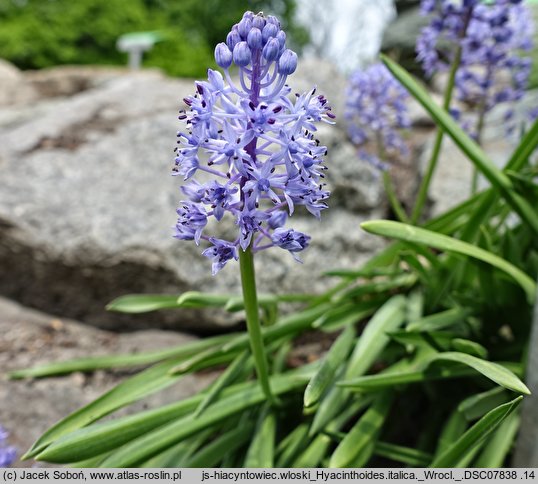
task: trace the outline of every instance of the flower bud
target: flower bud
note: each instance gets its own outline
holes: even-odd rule
[[[276,38],[270,38],[264,47],[262,53],[263,57],[269,62],[275,61],[278,57],[280,45]]]
[[[245,67],[250,63],[251,59],[251,52],[248,46],[247,42],[241,41],[234,46],[233,53],[233,59],[234,63],[240,67]]]
[[[247,39],[247,43],[251,49],[260,49],[262,46],[262,35],[261,31],[257,28],[252,28],[248,34]]]
[[[232,53],[228,47],[225,43],[220,43],[216,46],[214,55],[216,62],[219,66],[225,69],[231,65],[232,61]]]
[[[267,23],[275,25],[277,28],[277,30],[279,30],[281,25],[280,22],[275,16],[269,15],[267,18]]]
[[[271,37],[276,37],[278,33],[278,29],[277,26],[271,23],[267,23],[263,29],[262,34],[264,43],[268,41]]]
[[[238,28],[234,26],[234,27],[228,34],[226,40],[226,44],[232,52],[234,48],[237,43],[241,41],[241,38],[237,29]]]
[[[267,222],[269,227],[272,229],[275,229],[284,226],[287,220],[287,214],[285,211],[279,210],[274,212],[273,212]]]
[[[276,37],[280,44],[281,48],[284,48],[285,46],[286,39],[286,35],[284,31],[280,30],[277,35]]]
[[[252,26],[262,31],[266,24],[266,22],[265,18],[261,15],[256,15],[252,20]]]
[[[287,229],[280,227],[273,231],[272,240],[275,245],[291,252],[298,252],[304,250],[309,244],[310,240],[309,236],[293,229]]]
[[[248,18],[244,18],[239,22],[238,27],[238,31],[241,37],[241,39],[246,40],[249,33],[252,27],[252,20]]]
[[[286,49],[282,54],[279,60],[278,67],[279,73],[285,75],[289,75],[296,71],[297,63],[297,54],[290,49]]]

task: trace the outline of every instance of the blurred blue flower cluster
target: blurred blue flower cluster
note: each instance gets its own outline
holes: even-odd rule
[[[12,464],[16,457],[17,452],[15,448],[7,444],[7,440],[9,433],[0,425],[0,468],[7,467]]]
[[[386,169],[385,161],[395,156],[405,156],[408,152],[407,145],[397,130],[410,126],[407,104],[409,96],[404,87],[397,81],[383,64],[377,63],[364,70],[357,70],[350,76],[347,89],[345,117],[348,122],[348,129],[350,137],[354,144],[360,147],[359,156],[380,169]],[[365,149],[365,144],[372,141],[376,147],[374,151]]]
[[[532,48],[533,27],[531,14],[521,0],[495,0],[487,3],[477,0],[456,1],[452,0],[422,0],[421,7],[423,14],[432,16],[430,24],[423,29],[417,41],[417,56],[427,75],[448,70],[453,63],[459,47],[461,49],[458,69],[455,80],[455,94],[458,99],[470,105],[481,118],[498,103],[517,101],[521,98],[528,81],[531,67],[531,59],[523,54]],[[478,137],[477,128],[474,128],[473,136]],[[505,116],[509,118],[512,113],[510,109]]]
[[[310,237],[285,226],[288,214],[292,214],[296,205],[304,205],[309,212],[319,218],[321,210],[325,209],[329,192],[324,188],[323,159],[328,150],[314,137],[317,121],[331,122],[334,116],[326,99],[314,90],[290,99],[290,89],[286,84],[287,77],[297,69],[297,55],[286,47],[286,36],[277,18],[246,12],[240,22],[234,25],[225,42],[218,44],[215,50],[216,63],[224,70],[224,78],[219,71],[208,70],[208,81],[196,82],[196,94],[184,99],[189,110],[180,112],[179,119],[186,123],[188,132],[179,132],[174,172],[191,181],[181,188],[188,200],[181,202],[174,236],[181,240],[207,241],[211,245],[202,253],[213,260],[213,274],[217,273],[229,260],[238,258],[238,250],[251,248],[253,252],[275,246],[287,250],[294,256],[308,245]],[[208,219],[222,220],[227,215],[231,216],[238,227],[238,235],[233,241],[223,240],[206,234]],[[238,82],[233,81],[228,68],[238,66]],[[198,174],[205,174],[205,182],[195,179]]]

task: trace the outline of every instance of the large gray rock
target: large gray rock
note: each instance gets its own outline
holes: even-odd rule
[[[395,0],[394,2],[396,9],[398,13],[399,14],[419,5],[420,4],[420,0]]]
[[[98,86],[110,80],[128,73],[128,69],[124,67],[106,66],[68,66],[58,66],[39,70],[27,71],[24,74],[24,78],[34,89],[38,93],[40,97],[45,97],[70,96]]]
[[[418,34],[419,35],[421,28],[428,24],[428,19],[421,15],[419,6],[412,6],[410,1],[404,10],[403,8],[397,17],[387,28],[384,33],[382,45],[382,50],[396,50],[408,52],[413,55],[415,51],[415,45]]]
[[[106,328],[137,328],[157,325],[205,331],[236,323],[242,315],[230,316],[220,310],[202,313],[197,311],[161,312],[134,317],[107,313],[102,309],[112,298],[129,293],[179,293],[189,290],[240,293],[237,264],[229,264],[216,278],[210,275],[210,261],[200,255],[201,249],[192,243],[177,241],[171,237],[176,207],[180,198],[179,179],[170,176],[180,100],[193,91],[192,81],[172,80],[155,73],[142,73],[112,78],[73,96],[48,99],[34,105],[4,109],[0,115],[0,263],[8,277],[0,278],[0,292],[33,307],[75,318]],[[338,128],[324,126],[319,135],[321,141],[329,146],[328,183],[335,195],[321,222],[299,213],[292,224],[312,235],[312,245],[304,255],[304,265],[298,264],[284,251],[267,251],[256,258],[260,292],[321,291],[333,282],[319,277],[323,270],[348,264],[358,265],[383,243],[378,239],[360,232],[359,223],[366,218],[382,216],[384,206],[380,181],[370,169],[357,161],[354,151]],[[333,75],[323,77],[324,67],[318,65],[320,74],[319,90],[337,99],[341,84]],[[314,70],[308,70],[308,85],[316,84]]]
[[[0,58],[0,107],[23,103],[28,103],[33,101],[38,98],[38,94],[31,84],[19,69],[10,63]]]
[[[143,352],[156,350],[184,344],[194,339],[190,336],[164,331],[150,330],[126,334],[117,334],[93,328],[86,325],[65,319],[61,320],[48,315],[24,308],[0,297],[0,366],[3,371],[0,375],[0,424],[10,432],[8,443],[17,447],[21,456],[42,433],[59,420],[98,397],[126,378],[132,370],[112,371],[99,371],[89,374],[75,373],[69,376],[32,380],[8,380],[7,375],[9,371],[78,357]],[[118,412],[121,415],[170,403],[194,394],[209,384],[218,373],[212,372],[183,377],[177,383]],[[14,463],[15,467],[32,465],[31,461]]]
[[[398,61],[404,67],[418,76],[423,76],[423,73],[419,65],[416,61],[416,54],[415,47],[417,37],[424,26],[428,24],[428,19],[420,14],[420,8],[412,5],[416,2],[401,2],[405,4],[405,8],[399,9],[399,13],[395,20],[388,25],[384,32],[381,48],[382,51],[388,53]]]

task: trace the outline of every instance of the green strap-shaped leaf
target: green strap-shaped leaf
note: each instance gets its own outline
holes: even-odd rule
[[[390,459],[396,462],[402,463],[412,467],[427,467],[434,457],[430,454],[419,450],[385,442],[377,442],[374,449],[374,454]]]
[[[538,118],[529,130],[528,130],[520,141],[518,146],[514,151],[505,168],[505,171],[510,170],[517,171],[521,169],[538,146]]]
[[[458,406],[458,411],[469,421],[475,420],[481,417],[486,413],[499,405],[507,402],[508,398],[508,392],[502,387],[496,387],[488,391],[472,395],[461,402]]]
[[[298,454],[305,448],[309,441],[308,432],[309,426],[305,422],[299,425],[282,440],[279,443],[276,450],[277,456],[276,467],[282,468],[285,467],[289,467]]]
[[[225,433],[210,443],[201,448],[200,450],[184,461],[182,463],[182,467],[189,468],[209,468],[216,467],[218,463],[222,460],[223,456],[234,451],[247,442],[252,432],[250,425],[242,425],[237,428],[231,430]]]
[[[385,279],[368,283],[362,284],[347,291],[338,299],[344,300],[352,298],[357,298],[365,295],[378,294],[401,289],[405,289],[414,285],[417,281],[417,276],[414,274],[407,273],[405,274],[398,275],[389,279]]]
[[[252,363],[249,359],[249,353],[245,351],[237,356],[234,360],[218,378],[211,387],[197,408],[193,416],[195,418],[199,416],[210,404],[217,400],[223,389],[233,384],[244,371],[246,366],[248,370],[252,368]]]
[[[29,458],[35,456],[41,452],[49,445],[57,439],[85,426],[116,410],[157,391],[163,389],[179,380],[182,376],[173,376],[168,374],[169,370],[178,363],[177,359],[171,359],[148,369],[126,380],[87,405],[61,420],[43,434],[22,458]],[[64,462],[74,462],[81,459],[73,458]]]
[[[434,457],[430,462],[441,455],[464,434],[468,427],[468,422],[462,414],[456,408],[450,415],[443,427],[440,434],[435,452]]]
[[[189,291],[179,295],[145,294],[131,294],[119,297],[110,302],[105,308],[110,311],[136,314],[154,311],[162,309],[185,308],[212,307],[224,307],[227,311],[234,312],[244,309],[244,305],[242,297],[233,295],[204,293],[195,291]],[[303,301],[308,302],[314,297],[307,294],[301,294],[271,295],[259,294],[259,306],[268,306],[276,303],[280,301]]]
[[[191,397],[171,404],[104,422],[99,422],[83,428],[75,430],[53,442],[42,456],[46,461],[46,455],[54,456],[58,451],[61,455],[63,448],[69,448],[69,452],[78,455],[77,459],[88,459],[116,449],[128,442],[163,425],[192,413],[203,400],[205,394],[201,392]],[[252,386],[252,382],[232,386],[224,390],[222,394],[225,397],[244,391]]]
[[[324,314],[327,310],[331,308],[331,304],[322,304],[299,312],[290,314],[283,317],[275,324],[271,326],[263,328],[262,331],[265,343],[268,343],[279,339],[283,337],[291,336],[296,333],[304,330],[310,327],[314,321]],[[250,343],[248,334],[244,333],[235,338],[227,344],[223,345],[222,351],[227,352],[240,351],[248,348]]]
[[[456,352],[446,352],[435,355],[431,361],[449,361],[466,365],[474,369],[501,386],[519,393],[529,395],[530,391],[520,379],[510,371],[501,365],[478,358],[468,354]]]
[[[235,297],[231,297],[228,301],[224,308],[227,311],[232,312],[236,312],[244,309],[244,299],[240,296]],[[258,294],[258,304],[262,307],[268,307],[272,305],[276,305],[279,300],[278,296],[272,295]]]
[[[339,382],[339,386],[358,391],[371,391],[378,390],[395,385],[413,383],[434,379],[470,376],[476,371],[503,387],[524,394],[530,394],[529,390],[514,373],[497,363],[490,362],[467,354],[454,352],[435,353],[427,359],[420,369],[404,369],[400,371],[385,371],[375,375],[365,376],[350,380]],[[462,364],[466,366],[459,366],[440,367],[431,363],[443,361]]]
[[[531,278],[519,269],[508,262],[492,253],[457,239],[425,229],[420,228],[398,222],[383,220],[363,222],[361,226],[365,231],[383,236],[416,243],[424,244],[437,249],[456,253],[468,256],[485,262],[499,269],[512,277],[522,288],[525,292],[529,303],[533,304],[536,296],[536,284]]]
[[[430,467],[439,468],[447,468],[454,467],[477,445],[499,426],[517,407],[520,403],[523,397],[519,397],[490,411],[460,437],[455,443],[450,446],[438,457],[433,461]]]
[[[188,307],[192,308],[205,307],[221,307],[226,305],[232,296],[228,295],[214,294],[205,293],[194,291],[188,291],[178,297],[177,302],[181,307]]]
[[[486,348],[478,343],[473,341],[461,338],[454,338],[451,342],[452,349],[458,352],[466,353],[486,360],[488,356],[488,352]]]
[[[331,457],[329,467],[334,468],[350,467],[367,449],[374,450],[368,446],[376,441],[392,404],[392,392],[382,394],[378,397],[364,414],[351,429],[337,447]]]
[[[498,468],[503,467],[507,456],[511,449],[518,431],[520,423],[520,418],[517,411],[507,417],[498,428],[493,435],[488,441],[483,451],[475,463],[475,467],[482,468]]]
[[[335,419],[328,423],[325,429],[326,433],[319,434],[312,440],[306,448],[297,458],[290,467],[299,468],[303,467],[306,468],[318,467],[326,455],[327,450],[334,440],[328,435],[337,432],[353,417],[364,407],[363,402],[357,399],[342,410]]]
[[[284,337],[290,337],[297,333],[310,327],[316,319],[323,315],[331,306],[327,304],[323,304],[297,313],[291,314],[280,319],[278,323],[271,326],[262,328],[263,339],[266,344]],[[230,359],[240,352],[249,348],[250,342],[248,334],[245,332],[234,336],[228,343],[222,345],[217,354],[211,349],[200,353],[174,367],[170,370],[172,374],[189,372],[203,368],[208,367],[208,360],[212,360],[217,356],[222,356],[231,355]]]
[[[398,329],[402,324],[405,318],[406,300],[404,296],[399,295],[393,297],[384,304],[376,313],[368,323],[363,332],[360,336],[351,357],[346,373],[346,378],[365,373],[370,367],[383,349],[388,343],[390,339],[387,333]]]
[[[201,432],[182,442],[171,447],[149,459],[139,464],[139,467],[144,468],[161,468],[184,467],[183,461],[191,457],[202,446],[208,438],[213,433],[213,429],[206,429],[205,431]]]
[[[411,345],[424,348],[434,348],[440,351],[447,351],[451,349],[451,342],[454,337],[454,333],[450,332],[431,332],[413,331],[399,330],[388,334],[395,341],[404,345]]]
[[[396,385],[401,385],[442,379],[455,378],[466,376],[473,376],[474,370],[464,367],[450,367],[448,368],[442,368],[415,370],[406,369],[396,372],[382,372],[378,374],[365,376],[354,379],[339,382],[338,386],[362,393],[363,392],[375,392],[392,387]]]
[[[133,354],[111,355],[76,359],[60,362],[42,365],[32,368],[15,371],[9,374],[10,378],[16,379],[23,378],[38,378],[66,374],[78,371],[85,372],[93,371],[98,369],[117,368],[133,366],[146,365],[158,362],[168,358],[188,358],[210,348],[214,348],[222,344],[229,342],[235,335],[229,334],[202,339],[174,347],[156,351]]]
[[[463,241],[471,243],[475,241],[479,231],[485,222],[493,216],[498,215],[497,208],[499,195],[497,191],[489,190],[474,210],[469,212],[471,214],[459,237]],[[527,132],[514,152],[503,170],[508,176],[516,170],[520,170],[528,160],[530,155],[538,145],[538,121],[536,121],[531,129]],[[461,280],[464,274],[464,266],[460,263],[454,270],[456,271],[455,280],[457,286],[457,281]],[[447,266],[451,263],[447,260]]]
[[[252,382],[247,386],[223,398],[208,408],[202,415],[195,419],[188,415],[171,422],[146,433],[122,446],[104,461],[103,466],[108,467],[129,467],[136,466],[188,437],[224,421],[229,417],[264,401],[265,397],[257,382]],[[75,462],[86,457],[87,434],[82,433],[72,436],[68,435],[45,449],[42,453],[38,455],[38,459],[58,463]],[[271,379],[272,388],[276,395],[304,387],[311,376],[312,368],[308,368],[276,376]]]
[[[193,411],[202,399],[203,394],[199,394],[194,397],[161,407],[153,410],[149,410],[132,415],[105,422],[96,423],[68,434],[55,441],[45,449],[43,454],[38,454],[39,459],[47,460],[50,455],[53,459],[57,450],[69,445],[71,453],[77,453],[77,460],[93,458],[107,452],[112,451],[124,444],[164,424],[182,417]]]
[[[120,296],[109,303],[105,308],[110,311],[135,314],[149,312],[163,309],[178,308],[182,306],[178,302],[178,296],[176,295],[139,294],[129,294],[131,295]]]
[[[356,303],[344,313],[337,316],[332,315],[326,318],[322,317],[311,324],[313,329],[320,329],[325,332],[331,333],[338,330],[352,325],[372,315],[387,299],[388,295],[379,296],[377,296],[363,302]]]
[[[456,307],[444,311],[426,316],[414,321],[410,321],[406,328],[409,331],[435,331],[444,329],[462,321],[468,316],[470,315],[471,311],[467,308]]]
[[[309,436],[311,437],[323,430],[339,413],[346,405],[350,396],[345,390],[335,385],[334,384],[324,396],[317,408],[313,407],[316,411],[309,432]],[[336,375],[337,376],[336,380],[338,380],[340,374],[343,374],[343,370]],[[367,405],[369,402],[365,402]]]
[[[249,468],[272,468],[274,465],[274,452],[276,428],[276,418],[273,411],[268,410],[261,413],[260,417],[253,439],[252,439],[245,458],[244,467]]]
[[[390,340],[388,333],[397,329],[402,325],[405,319],[406,300],[404,296],[398,295],[391,298],[375,313],[360,336],[350,359],[345,374],[346,378],[364,374],[371,366],[379,356]],[[314,435],[326,426],[341,410],[346,404],[350,396],[343,388],[333,387],[321,401],[313,421],[309,435]]]
[[[334,343],[322,362],[319,369],[307,386],[304,395],[304,407],[310,407],[315,405],[326,390],[334,381],[335,374],[338,368],[347,357],[355,339],[355,330],[350,324],[341,334]]]

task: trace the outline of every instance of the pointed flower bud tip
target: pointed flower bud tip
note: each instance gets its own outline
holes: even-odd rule
[[[280,48],[280,44],[276,38],[270,38],[264,47],[262,54],[265,60],[272,62],[278,59],[279,52]]]
[[[286,76],[291,74],[296,71],[298,59],[297,58],[297,54],[289,49],[286,49],[282,54],[280,58],[278,63],[279,73]]]
[[[231,65],[233,56],[231,51],[225,43],[218,43],[215,49],[215,60],[218,65],[223,68],[226,69]]]
[[[233,52],[233,60],[236,65],[240,67],[245,67],[250,63],[251,59],[251,51],[246,41],[241,41],[234,47]]]

